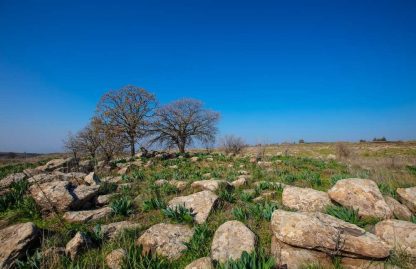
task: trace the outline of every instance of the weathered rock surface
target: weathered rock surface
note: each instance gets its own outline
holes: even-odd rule
[[[197,223],[200,224],[204,223],[208,217],[218,198],[217,195],[210,191],[202,191],[186,196],[182,196],[173,198],[168,204],[170,208],[174,208],[180,205],[182,205],[189,209],[192,209],[196,214],[194,218]]]
[[[104,225],[101,226],[101,231],[104,237],[111,239],[113,239],[120,235],[124,230],[131,229],[135,229],[140,227],[140,224],[129,221],[122,221],[120,222],[112,223]]]
[[[119,175],[125,175],[130,173],[134,170],[139,169],[139,167],[133,164],[129,164],[121,168],[118,172]]]
[[[374,217],[382,219],[386,219],[391,217],[392,213],[385,201],[377,185],[374,181],[366,179],[357,179],[354,178],[350,179],[343,179],[338,181],[328,192],[329,197],[333,200],[342,205],[349,208],[352,208],[358,211],[359,216],[364,217]]]
[[[184,190],[186,188],[187,184],[187,182],[186,181],[176,180],[170,180],[169,183],[170,184],[175,187],[180,191]]]
[[[34,184],[41,184],[50,182],[55,181],[66,181],[68,180],[64,180],[60,172],[59,174],[53,173],[48,174],[46,173],[41,173],[33,176],[28,179],[28,182],[33,185]]]
[[[289,186],[289,187],[284,188],[282,196],[282,204],[289,208],[300,211],[315,212],[319,211],[320,212],[324,212],[327,207],[332,204],[332,203],[327,193],[308,188],[302,188]]]
[[[91,186],[81,185],[73,189],[71,193],[74,198],[73,202],[71,205],[71,209],[86,209],[90,208],[99,192],[99,187],[98,185],[94,186]]]
[[[412,213],[407,207],[391,197],[385,197],[385,200],[387,204],[393,213],[394,217],[401,220],[405,220],[409,221],[411,219]]]
[[[123,259],[127,256],[127,252],[123,249],[119,248],[121,249],[118,249],[114,250],[107,255],[105,259],[107,266],[111,269],[121,269],[122,267]]]
[[[27,223],[23,223],[10,226],[1,230],[0,231],[0,268],[13,268],[15,260],[26,256],[26,252],[32,245],[36,244],[39,238],[40,233],[36,226],[33,223],[29,222]]]
[[[190,241],[194,233],[194,230],[185,225],[171,224],[160,223],[152,226],[147,230],[137,239],[136,244],[143,246],[143,252],[146,253],[151,252],[161,256],[165,257],[170,260],[178,259],[187,248],[184,244],[185,243]]]
[[[41,184],[35,184],[31,186],[29,190],[31,195],[38,205],[42,207],[42,209],[47,210],[56,210],[59,212],[64,212],[69,210],[75,199],[71,194],[69,190],[70,186],[70,183],[66,181],[54,181]]]
[[[218,180],[212,179],[210,180],[206,180],[196,181],[191,184],[191,187],[198,190],[207,190],[215,192],[220,186],[229,184],[227,182],[223,180]]]
[[[271,223],[272,232],[277,239],[287,244],[297,247],[318,250],[329,254],[333,253],[342,241],[342,248],[338,250],[343,256],[358,257],[383,258],[387,257],[391,248],[375,235],[369,233],[355,225],[343,221],[332,216],[317,212],[313,213],[307,212],[289,212],[281,210],[275,210],[272,216]]]
[[[112,194],[101,195],[96,198],[96,205],[101,206],[108,205],[110,203],[111,199],[115,194],[116,193],[110,193]]]
[[[411,187],[413,188],[398,188],[397,191],[398,197],[400,201],[410,209],[413,213],[414,214],[416,214],[416,187]]]
[[[99,177],[97,176],[95,172],[93,172],[89,173],[86,177],[85,175],[84,181],[89,185],[92,186],[100,184],[100,182],[101,182]]]
[[[80,232],[76,232],[78,233],[67,243],[65,250],[66,255],[70,257],[73,261],[83,250],[87,249],[92,246],[92,242],[91,239],[84,234]]]
[[[185,269],[214,269],[213,264],[212,266],[212,261],[210,257],[203,257],[194,261],[185,267]]]
[[[13,183],[18,182],[25,179],[27,177],[26,174],[22,173],[13,173],[15,174],[11,174],[4,178],[0,180],[0,190],[9,188]]]
[[[288,269],[301,269],[308,265],[313,264],[320,265],[319,269],[320,268],[332,268],[332,262],[330,257],[325,253],[318,251],[301,248],[294,247],[284,243],[280,241],[274,236],[272,236],[271,251],[272,256],[275,258],[277,264],[282,268],[285,264]]]
[[[392,248],[396,247],[407,252],[414,257],[416,257],[416,224],[407,221],[397,220],[386,220],[380,222],[376,224],[375,229],[375,234],[383,240]]]
[[[399,269],[398,267],[392,266],[380,261],[376,261],[361,259],[347,258],[343,258],[341,261],[342,268],[345,269]]]
[[[107,217],[112,213],[111,208],[107,207],[103,207],[103,208],[93,210],[77,211],[70,211],[66,212],[63,216],[63,219],[69,222],[80,222],[84,223],[90,221],[98,220]]]
[[[70,169],[75,166],[77,161],[76,162],[75,158],[70,157],[72,158],[62,159],[55,159],[48,162],[43,166],[41,166],[41,170],[48,172],[63,168]]]
[[[243,186],[247,184],[247,181],[245,177],[239,177],[239,178],[231,183],[231,185],[235,187],[236,188],[242,187]]]
[[[211,255],[212,259],[218,261],[222,263],[230,259],[234,260],[239,259],[244,251],[249,253],[255,250],[256,238],[255,234],[241,222],[237,221],[227,221],[219,227],[216,231],[214,235],[213,240],[211,247]]]

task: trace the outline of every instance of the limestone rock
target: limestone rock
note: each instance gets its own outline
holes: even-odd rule
[[[71,205],[71,209],[86,209],[90,208],[99,192],[99,187],[98,185],[92,186],[81,185],[73,189],[71,193],[74,198],[73,202]]]
[[[27,223],[16,224],[0,230],[0,268],[8,269],[13,267],[15,260],[26,256],[26,251],[35,244],[36,244],[39,238],[40,233],[36,226],[33,223],[29,222]]]
[[[147,230],[137,239],[136,244],[143,246],[143,252],[146,253],[151,252],[161,256],[165,257],[170,260],[174,260],[178,259],[187,248],[184,244],[185,243],[190,241],[194,233],[194,230],[185,225],[160,223],[152,226]]]
[[[231,183],[231,185],[235,187],[236,188],[242,187],[243,186],[247,184],[247,181],[245,177],[239,177],[239,178]]]
[[[170,208],[174,208],[180,205],[182,205],[189,209],[192,209],[196,214],[194,218],[197,223],[200,224],[204,223],[208,217],[218,198],[217,195],[210,191],[203,191],[186,196],[177,197],[172,199],[168,204]]]
[[[229,183],[223,180],[218,180],[212,179],[210,180],[206,180],[196,181],[191,184],[191,187],[198,190],[207,190],[215,192],[221,185],[226,185]]]
[[[0,180],[0,190],[9,188],[13,183],[18,182],[25,179],[27,177],[26,174],[22,173],[13,173],[15,174],[11,174],[4,178]]]
[[[169,183],[168,182],[168,181],[164,179],[159,179],[157,180],[156,180],[154,184],[157,186],[162,186]]]
[[[92,172],[90,173],[86,176],[85,176],[84,180],[87,184],[91,186],[98,185],[100,184],[100,180],[98,176],[97,176],[95,172]]]
[[[97,197],[96,201],[96,205],[101,206],[108,205],[110,203],[111,199],[115,194],[116,193],[110,193],[112,194],[101,195]]]
[[[203,257],[194,261],[185,267],[185,269],[214,269],[213,264],[212,266],[212,261],[210,257]]]
[[[42,207],[43,210],[48,210],[50,211],[54,209],[60,212],[64,212],[69,210],[71,206],[75,199],[71,194],[69,190],[70,186],[69,182],[65,181],[54,181],[41,184],[35,184],[30,187],[29,191],[31,195],[38,205]]]
[[[112,212],[111,208],[107,207],[102,208],[93,210],[77,211],[70,211],[66,212],[63,216],[63,219],[69,222],[79,222],[84,223],[101,219],[108,217],[111,213]]]
[[[211,249],[211,255],[212,259],[220,262],[221,263],[225,262],[230,259],[236,260],[240,258],[243,252],[245,251],[249,253],[255,250],[256,238],[255,234],[241,222],[235,220],[226,222],[219,227],[216,231],[214,235],[212,244]]]
[[[92,242],[90,238],[85,235],[84,233],[78,232],[77,233],[67,244],[65,250],[66,255],[68,255],[73,261],[83,250],[87,249],[92,246]]]
[[[414,257],[416,257],[416,224],[407,221],[397,220],[386,220],[380,222],[376,224],[375,229],[375,234],[383,240],[392,248],[396,247],[401,249],[407,252]]]
[[[332,204],[330,199],[327,193],[308,188],[302,188],[289,186],[291,187],[285,187],[282,196],[282,204],[289,208],[300,211],[314,212],[318,211],[320,212],[324,212],[327,206]]]
[[[124,258],[127,256],[127,252],[123,249],[119,248],[121,249],[118,249],[114,250],[107,255],[105,259],[107,266],[111,269],[121,269]]]
[[[401,220],[405,220],[409,221],[410,220],[412,216],[412,212],[404,205],[398,202],[398,201],[391,197],[385,197],[385,200],[387,204],[393,213],[394,217]]]
[[[319,269],[320,268],[332,268],[332,262],[330,256],[325,253],[313,250],[301,248],[294,247],[279,241],[275,236],[272,236],[271,251],[272,256],[275,258],[276,262],[282,269],[285,264],[289,269],[301,269],[310,264],[320,265]]]
[[[369,233],[355,225],[346,222],[331,216],[318,212],[289,212],[281,210],[275,210],[272,216],[271,225],[272,232],[278,240],[293,246],[321,251],[330,254],[342,243],[342,247],[339,251],[341,255],[345,256],[356,257],[383,258],[387,257],[391,248],[375,235]]]
[[[343,258],[341,261],[342,268],[345,269],[399,269],[398,267],[389,265],[385,263],[380,261],[376,261],[361,259],[347,258]]]
[[[329,197],[336,202],[346,207],[355,209],[360,211],[357,213],[362,217],[374,217],[382,219],[386,219],[391,217],[392,213],[385,201],[377,185],[374,181],[366,179],[357,179],[354,178],[350,179],[343,179],[338,181],[328,192]]]
[[[43,166],[40,169],[44,171],[48,172],[63,168],[67,169],[68,171],[73,167],[75,167],[77,162],[75,158],[69,157],[71,158],[61,159],[54,159],[48,162]]]
[[[398,197],[400,201],[410,209],[413,213],[414,214],[416,214],[416,187],[411,187],[413,188],[398,188],[397,191]]]
[[[184,190],[186,188],[187,184],[187,182],[186,181],[174,180],[170,180],[169,183],[170,184],[175,187],[180,191]]]
[[[133,164],[129,164],[121,168],[118,172],[119,175],[125,175],[130,173],[134,170],[139,169],[139,167]]]
[[[120,222],[112,223],[104,225],[101,226],[101,231],[104,237],[111,239],[113,239],[120,235],[124,230],[131,229],[135,229],[140,227],[140,224],[129,221],[122,221]]]

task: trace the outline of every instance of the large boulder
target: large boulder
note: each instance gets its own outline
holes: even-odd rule
[[[94,203],[95,200],[98,195],[99,191],[99,187],[98,185],[92,186],[80,185],[74,189],[72,189],[71,194],[74,198],[74,200],[72,204],[71,205],[71,209],[87,209],[91,207]]]
[[[191,185],[192,188],[198,190],[207,190],[215,192],[216,190],[220,188],[220,186],[227,186],[229,183],[224,180],[218,180],[212,179],[210,180],[202,180],[193,182]]]
[[[93,243],[91,239],[88,236],[81,232],[77,232],[75,236],[67,243],[65,250],[66,255],[70,257],[72,261],[73,260],[83,251],[91,247]]]
[[[399,200],[409,208],[413,213],[414,214],[416,214],[416,187],[411,187],[413,188],[398,188],[396,192],[397,192]]]
[[[304,268],[308,265],[312,264],[319,265],[319,268],[332,268],[332,262],[330,256],[325,253],[313,250],[301,248],[294,247],[284,243],[280,241],[274,236],[272,236],[271,253],[279,267],[277,268],[284,268],[285,264],[289,269],[300,269]]]
[[[376,183],[372,180],[351,178],[352,179],[343,179],[338,181],[328,192],[329,197],[336,202],[346,207],[358,210],[359,217],[373,217],[383,219],[391,218],[392,213],[385,201]]]
[[[241,222],[237,221],[227,221],[218,228],[215,233],[213,239],[211,247],[211,255],[212,259],[217,261],[221,263],[225,262],[230,259],[236,260],[240,258],[243,252],[245,251],[249,253],[255,251],[256,238],[255,234]]]
[[[185,269],[214,269],[214,267],[212,263],[212,261],[210,257],[203,257],[194,261],[185,267]]]
[[[8,269],[9,268],[14,268],[15,260],[26,256],[26,251],[34,245],[38,243],[40,232],[34,224],[30,222],[26,223],[23,223],[10,226],[1,230],[0,231],[0,268]]]
[[[142,245],[143,249],[143,253],[149,253],[149,252],[165,257],[170,260],[175,260],[179,258],[187,248],[184,244],[190,241],[195,231],[186,225],[160,223],[152,226],[147,230],[137,239],[136,244],[138,245]]]
[[[391,197],[385,197],[385,200],[387,204],[393,213],[394,217],[401,220],[405,220],[409,221],[410,220],[412,216],[412,212],[404,205],[399,202],[393,198]]]
[[[36,202],[43,210],[52,211],[64,212],[69,210],[75,199],[69,190],[70,188],[70,183],[66,181],[53,181],[48,183],[36,184],[32,185],[29,189],[30,194]]]
[[[376,224],[375,229],[375,234],[383,240],[392,248],[397,248],[405,251],[414,257],[416,257],[416,224],[407,221],[397,220],[386,220],[380,222]]]
[[[121,269],[122,267],[124,258],[127,256],[127,252],[123,249],[120,248],[112,251],[107,255],[105,259],[107,266],[111,269]]]
[[[391,249],[389,246],[376,236],[362,229],[357,226],[328,215],[318,212],[289,212],[281,210],[275,210],[272,216],[271,223],[271,228],[274,235],[279,240],[287,244],[297,247],[322,251],[329,254],[336,252],[344,256],[357,257],[384,258],[388,256]]]
[[[186,196],[176,197],[171,200],[168,204],[170,208],[174,208],[180,205],[182,205],[189,209],[192,209],[196,214],[194,218],[197,223],[200,224],[204,223],[208,217],[218,198],[217,195],[210,191],[203,191]]]
[[[135,229],[139,228],[142,226],[138,223],[137,223],[129,221],[122,221],[120,222],[112,223],[104,225],[101,226],[101,231],[102,235],[106,238],[113,239],[120,235],[124,230]]]
[[[300,211],[315,212],[317,211],[324,212],[327,207],[332,204],[330,199],[327,193],[308,188],[302,188],[289,186],[289,187],[284,188],[282,196],[282,204],[289,208]]]
[[[112,212],[111,208],[107,207],[103,207],[103,208],[93,210],[77,211],[70,211],[66,212],[63,216],[63,219],[69,222],[79,222],[84,223],[101,219],[108,217]]]
[[[0,190],[6,189],[10,187],[13,183],[18,182],[23,180],[27,177],[26,174],[22,173],[13,173],[15,174],[11,174],[0,180]]]

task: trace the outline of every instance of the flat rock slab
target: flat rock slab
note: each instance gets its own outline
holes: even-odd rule
[[[197,223],[200,224],[204,223],[208,217],[218,198],[217,195],[210,191],[202,191],[190,195],[173,198],[168,204],[170,208],[174,208],[180,205],[182,205],[189,209],[192,209],[196,214],[194,218]]]
[[[317,250],[330,254],[342,243],[342,248],[338,251],[344,256],[355,257],[384,258],[388,256],[391,249],[388,245],[375,235],[369,233],[355,225],[343,221],[334,217],[318,212],[313,213],[307,212],[289,212],[281,210],[275,210],[272,216],[271,223],[271,228],[274,235],[279,240],[285,243],[296,247]]]
[[[13,173],[15,174],[11,174],[4,178],[0,180],[0,190],[9,188],[13,183],[18,182],[25,179],[27,177],[26,174],[22,173]]]
[[[383,240],[392,248],[396,247],[409,253],[411,256],[416,257],[416,224],[407,221],[397,220],[386,220],[380,222],[376,224],[375,229],[375,234]]]
[[[102,219],[110,215],[112,212],[111,208],[107,207],[106,207],[94,210],[76,211],[70,211],[66,212],[63,216],[63,219],[69,222],[79,222],[84,223],[97,220]]]
[[[318,251],[301,248],[294,247],[284,243],[280,241],[274,236],[272,236],[271,251],[272,256],[275,258],[277,264],[281,269],[285,265],[290,269],[299,269],[306,268],[307,265],[313,264],[322,266],[318,268],[332,268],[332,261],[329,255],[325,253]]]
[[[185,269],[214,269],[211,258],[209,257],[203,257],[194,261],[185,267]]]
[[[196,181],[191,184],[191,186],[193,189],[202,190],[207,190],[215,192],[218,189],[222,186],[229,185],[227,184],[229,183],[224,180],[218,180],[213,179],[209,180],[204,180]]]
[[[71,194],[74,198],[73,202],[71,205],[71,209],[87,209],[91,207],[94,202],[94,201],[97,196],[99,191],[99,187],[98,185],[90,186],[83,185],[79,185],[79,186],[72,190]]]
[[[87,248],[92,247],[92,243],[91,239],[84,234],[85,233],[78,232],[77,233],[67,244],[65,250],[66,255],[70,257],[72,261],[73,260],[84,250],[89,249]]]
[[[324,212],[327,207],[332,204],[332,203],[327,193],[308,188],[302,188],[290,186],[291,187],[287,186],[283,191],[282,198],[282,204],[289,208],[300,211],[313,212]]]
[[[40,236],[40,232],[34,224],[30,222],[26,223],[16,224],[0,230],[0,268],[8,269],[14,267],[15,260],[26,256],[26,252],[32,245],[36,244]]]
[[[328,192],[329,197],[334,201],[348,208],[352,208],[358,211],[359,217],[373,217],[383,219],[391,218],[392,213],[385,201],[376,183],[372,180],[366,179],[350,178],[352,179],[343,179],[338,181]]]
[[[104,225],[101,226],[101,231],[105,238],[113,239],[120,235],[124,230],[132,229],[136,229],[141,227],[142,226],[138,223],[133,222],[129,221],[122,221],[120,222],[112,223]]]
[[[143,253],[149,253],[149,252],[165,257],[170,260],[175,260],[179,258],[187,248],[184,244],[190,241],[195,231],[186,225],[160,223],[152,226],[147,230],[136,240],[136,245],[143,245]]]
[[[240,221],[227,221],[218,228],[215,233],[213,239],[211,247],[211,255],[212,259],[217,261],[223,263],[230,259],[235,260],[240,259],[241,255],[245,251],[249,253],[255,250],[256,238],[255,234]]]
[[[391,197],[385,197],[385,200],[387,204],[393,213],[394,217],[401,220],[405,220],[409,221],[410,220],[412,216],[412,212],[404,205],[399,202],[393,198]]]
[[[397,191],[398,196],[399,200],[409,208],[413,213],[414,214],[416,214],[416,187],[411,187],[413,188],[398,188]]]
[[[32,185],[29,189],[31,195],[38,205],[44,210],[56,210],[59,212],[64,212],[70,210],[71,206],[75,200],[75,199],[69,190],[70,188],[70,183],[66,181],[54,181],[41,184],[36,184]]]

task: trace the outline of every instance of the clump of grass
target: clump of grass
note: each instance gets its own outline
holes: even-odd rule
[[[410,165],[406,167],[409,172],[410,173],[414,175],[416,175],[416,166],[410,166]]]
[[[230,203],[234,203],[236,201],[236,197],[234,192],[229,188],[225,187],[221,187],[218,192],[218,195],[221,200],[226,201]]]
[[[265,254],[264,250],[258,250],[249,254],[245,250],[242,254],[240,259],[236,260],[230,260],[222,264],[218,264],[216,268],[219,269],[248,269],[246,268],[255,269],[271,269],[275,268],[275,259]]]
[[[123,260],[122,269],[164,269],[169,268],[169,262],[164,259],[159,257],[155,254],[151,253],[143,254],[143,250],[142,246],[136,246],[133,244],[131,244],[127,251],[127,255]]]
[[[166,204],[164,201],[158,198],[152,198],[143,202],[143,209],[144,211],[148,211],[158,209],[162,209],[166,208],[167,205]]]
[[[25,260],[19,260],[21,259],[16,260],[15,264],[16,268],[21,269],[40,269],[41,267],[41,262],[42,258],[41,254],[37,249],[33,255],[29,255],[31,254],[27,252],[26,255],[27,259]]]
[[[254,204],[249,207],[250,216],[251,215],[258,220],[262,219],[266,219],[264,220],[270,221],[273,213],[278,207],[276,204],[265,202],[266,203]]]
[[[394,188],[390,185],[384,182],[382,182],[378,184],[379,190],[380,190],[382,194],[390,196],[396,199],[397,199],[397,196],[396,189]]]
[[[412,257],[405,249],[399,248],[395,247],[397,248],[394,248],[385,264],[387,264],[391,265],[391,266],[405,269],[409,269],[414,268],[415,261]]]
[[[110,205],[110,207],[112,210],[113,214],[127,216],[133,213],[133,203],[131,199],[127,197],[122,197],[118,199],[113,201]]]
[[[411,218],[411,222],[416,224],[416,215],[412,215]]]
[[[194,216],[197,214],[191,209],[186,208],[184,205],[179,205],[173,208],[171,207],[168,207],[164,209],[162,209],[162,212],[165,216],[178,223],[192,223],[194,220]]]
[[[351,208],[347,208],[342,206],[335,205],[331,205],[326,208],[326,213],[340,219],[358,226],[364,228],[365,226],[377,223],[380,220],[376,218],[360,218],[358,213],[359,209],[355,210]]]
[[[249,217],[248,212],[244,209],[240,207],[234,207],[231,212],[234,217],[235,218],[240,221],[244,221],[248,219]]]
[[[183,244],[188,248],[184,251],[194,259],[200,258],[201,257],[208,256],[210,252],[210,243],[212,238],[213,232],[208,226],[207,224],[201,224],[203,225],[198,225],[195,227],[195,231],[193,236],[191,240],[188,242]]]
[[[332,175],[330,179],[331,186],[335,185],[338,181],[342,179],[349,178],[350,176],[351,175],[343,174],[335,174],[337,175]]]
[[[115,183],[109,182],[102,182],[100,185],[99,190],[99,194],[102,195],[103,195],[115,192],[117,190],[117,186],[119,186]]]
[[[144,171],[142,170],[135,170],[130,174],[130,178],[134,181],[142,181],[145,179],[145,175],[146,176]]]
[[[253,200],[254,196],[253,194],[246,192],[242,192],[240,195],[240,199],[243,201],[247,202],[251,202]]]

